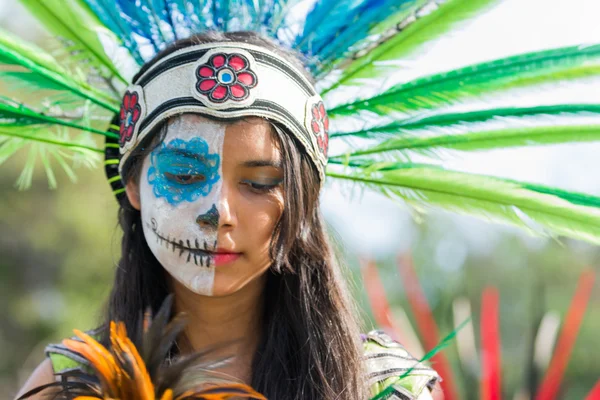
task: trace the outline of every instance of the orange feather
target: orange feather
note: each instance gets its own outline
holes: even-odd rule
[[[92,367],[99,375],[99,379],[105,384],[108,389],[110,394],[114,394],[118,393],[118,374],[116,371],[119,369],[112,355],[99,343],[88,335],[78,330],[74,330],[75,334],[84,341],[82,342],[70,339],[63,340],[63,343],[67,348],[80,354],[89,361]]]
[[[134,382],[132,382],[136,393],[139,393],[141,399],[146,400],[154,400],[154,387],[146,367],[135,346],[127,336],[122,336],[122,330],[120,329],[121,324],[117,324],[117,335],[115,338],[118,347],[117,351],[120,352],[122,357],[130,362],[132,366],[134,376],[133,378]]]
[[[174,400],[181,400],[189,398],[199,400],[225,400],[238,397],[248,398],[258,400],[268,400],[264,396],[257,392],[247,385],[243,384],[225,384],[194,391],[187,391],[179,396]]]
[[[163,394],[160,400],[173,400],[173,392],[171,389],[167,389]]]
[[[110,321],[110,339],[112,348],[116,358],[122,365],[127,361],[122,358],[122,356],[119,345],[117,341],[117,337],[122,334],[121,330],[125,329],[123,325],[122,329],[118,327],[123,324],[117,325],[114,321]],[[124,379],[130,380],[131,378],[127,372],[121,368],[118,368],[119,376],[119,383]]]
[[[81,340],[65,339],[63,342],[67,348],[78,353],[87,360],[95,372],[99,383],[88,378],[82,381],[85,385],[77,387],[79,395],[75,400],[204,400],[226,400],[234,398],[247,398],[259,400],[267,399],[247,385],[241,384],[209,384],[200,374],[197,381],[179,385],[179,380],[172,373],[176,370],[178,374],[185,373],[184,365],[195,366],[187,361],[183,364],[177,364],[166,366],[160,366],[156,372],[157,376],[151,376],[143,358],[133,342],[129,337],[124,323],[111,321],[109,325],[109,337],[110,347],[106,348],[88,334],[74,329],[75,334]],[[164,310],[170,309],[170,300],[165,300],[165,304],[159,313],[161,317],[155,327],[150,319],[151,314],[147,313],[143,322],[145,332],[140,341],[147,340],[145,334],[162,340],[157,334],[162,331],[166,335],[164,325],[166,321]],[[175,385],[157,393],[152,377],[166,386]],[[175,397],[175,393],[181,393],[186,392]],[[174,334],[171,329],[169,335]],[[159,331],[148,332],[154,329]],[[162,380],[167,377],[167,381]]]

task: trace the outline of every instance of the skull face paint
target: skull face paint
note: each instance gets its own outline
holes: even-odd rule
[[[171,205],[176,205],[184,201],[192,202],[199,198],[208,196],[211,192],[212,188],[220,179],[219,173],[220,157],[218,153],[211,153],[207,141],[201,137],[195,137],[189,140],[185,140],[178,138],[170,140],[167,144],[163,143],[151,153],[151,164],[148,170],[148,181],[153,187],[153,193],[157,198],[164,197]]]
[[[215,272],[214,253],[217,246],[217,235],[219,219],[218,204],[222,186],[222,163],[223,147],[226,125],[197,117],[178,116],[169,122],[164,140],[145,158],[142,169],[140,184],[141,213],[145,238],[154,255],[171,276],[193,292],[204,295],[212,295]]]

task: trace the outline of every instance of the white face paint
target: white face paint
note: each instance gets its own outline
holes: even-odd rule
[[[175,118],[169,123],[166,136],[161,144],[152,151],[144,160],[140,184],[141,213],[144,234],[151,251],[172,277],[194,292],[203,295],[212,295],[215,270],[214,258],[203,250],[214,251],[217,245],[218,213],[218,206],[222,185],[222,163],[223,147],[226,125],[191,114],[185,114]]]

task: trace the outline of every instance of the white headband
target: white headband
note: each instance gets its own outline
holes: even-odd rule
[[[323,181],[327,162],[328,128],[329,123],[322,100],[311,84],[300,71],[282,57],[263,48],[244,43],[230,42],[220,42],[191,46],[172,53],[150,68],[129,87],[124,95],[120,113],[120,157],[119,172],[123,170],[132,151],[157,125],[174,115],[191,112],[224,119],[232,119],[250,116],[264,117],[283,125],[300,141],[316,166]]]

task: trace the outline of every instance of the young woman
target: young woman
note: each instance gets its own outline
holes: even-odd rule
[[[156,311],[168,293],[174,293],[174,312],[185,312],[189,320],[183,336],[179,338],[173,356],[217,346],[217,355],[235,354],[235,360],[218,371],[233,380],[245,382],[270,399],[366,399],[393,383],[395,399],[426,399],[438,377],[434,371],[420,364],[406,377],[398,378],[418,363],[399,345],[377,331],[362,336],[325,232],[319,208],[319,192],[323,185],[328,123],[323,105],[298,57],[254,33],[203,34],[174,43],[142,68],[125,94],[120,115],[120,175],[126,190],[120,201],[119,221],[123,230],[122,251],[103,327],[110,320],[122,321],[132,331],[147,306]],[[48,348],[48,357],[33,374],[21,392],[53,380],[53,373],[82,366],[79,357],[58,344]],[[106,342],[106,332],[102,329],[96,334]]]

